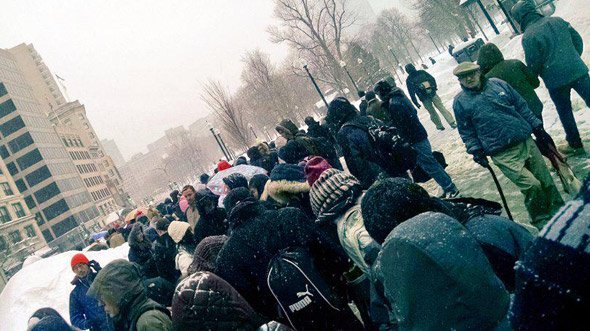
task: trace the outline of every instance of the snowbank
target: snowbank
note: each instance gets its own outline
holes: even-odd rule
[[[70,284],[74,276],[70,266],[70,259],[79,251],[69,251],[37,261],[25,267],[12,277],[0,295],[0,331],[21,331],[26,329],[28,319],[33,312],[42,307],[52,307],[62,314],[65,319],[69,321],[69,295],[74,286]],[[102,251],[83,253],[91,260],[97,260],[102,267],[114,259],[127,258],[129,246],[125,244],[116,248]]]

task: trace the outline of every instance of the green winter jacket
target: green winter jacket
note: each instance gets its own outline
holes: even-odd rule
[[[565,86],[588,74],[588,68],[580,56],[583,50],[583,40],[577,31],[567,22],[561,18],[557,17],[540,17],[534,19],[526,25],[522,40],[522,45],[525,52],[525,59],[527,64],[532,70],[536,74],[541,76],[547,88],[550,90]]]
[[[115,328],[118,330],[138,331],[171,330],[171,320],[167,309],[163,306],[150,299],[146,296],[145,289],[142,283],[140,266],[123,259],[117,259],[105,266],[97,275],[92,285],[88,291],[88,295],[104,301],[115,303],[119,309],[119,313],[114,319]]]
[[[385,240],[376,265],[376,271],[384,286],[386,297],[391,304],[399,323],[399,330],[504,330],[509,329],[506,318],[510,301],[509,295],[502,283],[495,274],[479,244],[458,221],[444,214],[428,212],[412,218],[395,227]]]
[[[524,98],[533,114],[541,119],[541,113],[543,108],[543,104],[535,92],[535,89],[539,87],[540,82],[537,76],[522,62],[518,60],[505,60],[499,48],[494,44],[488,43],[480,49],[478,60],[482,72],[486,78],[497,78],[506,82],[510,85]]]

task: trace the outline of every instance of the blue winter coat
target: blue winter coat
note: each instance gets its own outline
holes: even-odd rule
[[[482,150],[486,155],[492,156],[531,137],[532,128],[542,127],[542,122],[531,111],[526,102],[510,85],[503,81],[495,78],[484,80],[482,91],[469,90],[465,89],[456,96],[453,106],[459,133],[465,145],[468,153],[475,154]]]
[[[411,144],[417,143],[427,139],[428,135],[425,129],[419,120],[417,112],[411,102],[400,88],[394,87],[387,100],[382,103],[382,107],[387,109],[390,119],[389,124],[395,127],[400,131],[400,135]]]
[[[525,52],[525,59],[527,64],[532,70],[536,74],[541,76],[546,86],[550,90],[565,86],[575,81],[588,73],[588,68],[580,56],[583,50],[583,42],[581,36],[569,23],[558,17],[540,17],[526,25],[522,40],[522,45]]]
[[[114,330],[105,312],[96,299],[87,296],[87,292],[97,274],[97,273],[91,271],[85,279],[75,278],[73,282],[72,282],[75,286],[70,295],[70,301],[69,305],[70,319],[72,325],[80,329],[85,330],[89,329],[93,331]]]

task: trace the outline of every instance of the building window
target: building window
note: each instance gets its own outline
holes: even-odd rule
[[[8,243],[7,243],[5,238],[3,237],[5,236],[0,236],[0,251],[5,251],[8,247]]]
[[[14,194],[10,186],[7,182],[2,182],[1,184],[0,182],[0,187],[3,191],[6,196],[9,196],[14,195]]]
[[[64,138],[62,138],[62,140],[64,144],[66,147],[70,147],[66,139]]]
[[[11,162],[7,164],[6,165],[9,171],[12,176],[16,175],[19,172],[16,166],[13,162]]]
[[[24,227],[27,237],[30,238],[36,237],[37,235],[34,229],[33,225],[28,225]]]
[[[56,183],[54,182],[42,188],[34,193],[34,195],[38,203],[41,204],[50,199],[54,197],[60,193],[60,191]]]
[[[17,162],[21,170],[24,170],[33,165],[41,161],[42,157],[38,149],[35,149],[30,152],[17,159]]]
[[[16,180],[15,183],[18,189],[21,193],[27,190],[27,188],[25,184],[23,179],[18,179],[20,180]]]
[[[12,205],[17,216],[18,218],[26,216],[25,210],[24,210],[23,206],[19,203],[14,203]]]
[[[1,97],[7,94],[8,93],[3,83],[0,82],[0,97]]]
[[[12,153],[16,153],[21,150],[30,145],[34,142],[30,134],[28,132],[14,139],[8,143],[9,146],[12,152]]]
[[[63,198],[57,202],[53,204],[48,207],[43,209],[43,213],[44,213],[47,220],[50,221],[60,215],[68,211],[69,209],[68,205]]]
[[[11,221],[12,220],[7,208],[5,207],[0,207],[0,221],[3,223],[7,223]]]
[[[0,104],[0,118],[2,118],[15,111],[17,109],[16,108],[12,100],[8,100]],[[1,91],[0,93],[1,95]]]
[[[42,166],[42,167],[32,172],[28,175],[24,176],[29,185],[29,187],[33,187],[48,178],[51,177],[51,173],[48,168],[47,166]]]
[[[18,116],[0,125],[0,131],[5,138],[17,131],[25,126],[25,124],[20,116]]]
[[[10,232],[9,237],[10,235],[11,242],[14,244],[16,244],[22,241],[23,239],[21,235],[20,231],[17,230],[17,231]]]
[[[43,219],[42,214],[39,212],[38,211],[35,215],[35,218],[38,226],[40,226],[44,224],[46,222]]]
[[[10,155],[7,148],[3,145],[1,146],[0,147],[0,156],[4,159],[8,158]]]

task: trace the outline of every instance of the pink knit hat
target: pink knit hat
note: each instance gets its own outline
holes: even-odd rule
[[[304,170],[306,179],[310,187],[311,187],[323,172],[328,169],[331,169],[332,167],[323,157],[315,156],[310,159],[305,166]]]
[[[179,202],[179,206],[182,212],[185,213],[189,206],[189,204],[185,197],[183,196],[181,196]]]

